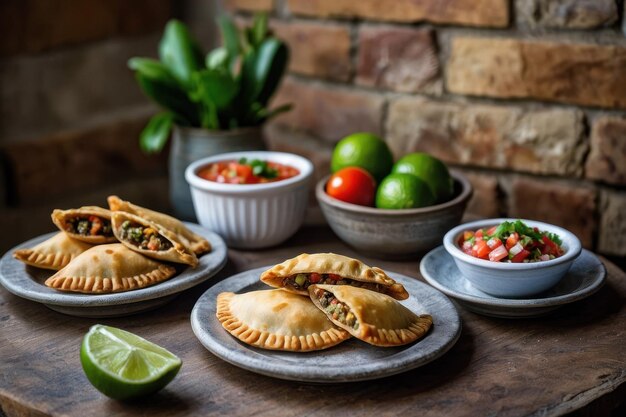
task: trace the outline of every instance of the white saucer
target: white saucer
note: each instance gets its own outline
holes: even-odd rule
[[[587,297],[593,294],[603,285],[606,275],[606,269],[600,260],[591,252],[583,249],[581,255],[576,259],[568,272],[560,282],[550,289],[531,298],[523,298],[509,299],[496,297],[485,293],[473,287],[470,282],[463,277],[452,258],[446,251],[442,245],[427,254],[420,263],[420,272],[427,282],[447,295],[453,298],[462,306],[477,313],[495,317],[512,318],[533,317],[545,315],[561,306]]]

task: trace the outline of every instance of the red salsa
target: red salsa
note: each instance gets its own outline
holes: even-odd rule
[[[520,263],[552,260],[565,253],[561,247],[562,242],[558,235],[540,230],[535,227],[530,227],[518,220],[514,222],[505,222],[487,229],[481,229],[474,231],[466,231],[458,237],[458,245],[464,253],[482,259],[498,262]]]
[[[255,184],[273,182],[287,179],[295,176],[299,174],[299,170],[291,166],[270,161],[252,160],[242,158],[238,160],[221,161],[213,163],[201,168],[196,174],[203,179],[220,183],[239,184]]]

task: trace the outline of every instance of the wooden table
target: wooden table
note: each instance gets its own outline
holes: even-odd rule
[[[385,379],[351,384],[313,385],[279,380],[248,372],[220,360],[205,349],[193,335],[188,317],[196,300],[212,284],[237,272],[277,262],[304,252],[332,251],[358,257],[367,263],[422,279],[418,271],[418,262],[383,262],[355,254],[325,228],[305,228],[283,246],[265,251],[229,251],[229,264],[217,277],[181,295],[171,303],[152,312],[116,319],[83,319],[62,315],[34,302],[17,298],[0,287],[0,404],[7,416],[31,416],[52,415],[75,416],[255,415],[260,416],[365,415],[378,416],[488,416],[559,415],[578,410],[577,415],[607,415],[616,407],[623,413],[626,394],[626,310],[623,303],[626,293],[626,273],[604,259],[608,272],[608,282],[598,293],[584,300],[564,307],[545,318],[509,320],[484,317],[458,307],[463,323],[462,335],[456,345],[441,358],[423,367]],[[124,403],[108,399],[92,388],[83,373],[79,360],[80,343],[88,328],[97,322],[128,329],[169,349],[182,358],[184,365],[175,380],[157,395],[136,402]]]

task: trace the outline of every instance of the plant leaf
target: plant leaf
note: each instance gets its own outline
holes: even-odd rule
[[[160,60],[168,69],[173,76],[185,89],[189,88],[191,80],[191,74],[203,67],[203,55],[188,29],[182,22],[172,19],[166,25],[163,37],[160,42],[159,51]]]
[[[201,71],[196,72],[193,76],[194,92],[192,98],[197,101],[209,101],[215,105],[217,109],[222,109],[228,107],[238,92],[238,85],[235,79],[233,79],[230,73],[213,69],[206,69]]]
[[[163,84],[169,85],[173,87],[178,87],[177,81],[171,74],[167,68],[160,62],[156,60],[148,58],[135,57],[128,60],[128,66],[129,68],[141,74],[145,77],[152,80],[156,80]]]
[[[263,122],[278,115],[278,114],[283,113],[289,111],[293,108],[293,103],[287,103],[289,104],[284,104],[280,106],[270,110],[264,107],[260,109],[257,113],[257,118],[258,116],[260,122]]]
[[[144,93],[162,107],[174,113],[177,120],[184,124],[194,126],[199,126],[199,121],[196,106],[189,99],[185,93],[181,90],[179,86],[172,86],[159,80],[149,78],[138,71],[135,76],[139,85]]]
[[[288,60],[288,49],[284,43],[275,38],[268,38],[262,43],[257,51],[249,51],[244,58],[241,75],[242,79],[242,84],[241,91],[242,95],[241,100],[248,108],[252,103],[257,102],[265,106],[276,89],[285,71]]]
[[[223,15],[218,18],[218,23],[224,46],[228,53],[230,61],[229,66],[231,71],[234,69],[238,55],[239,56],[242,49],[240,41],[240,33],[230,17],[226,15]]]
[[[173,123],[174,117],[171,113],[167,112],[159,113],[153,116],[140,134],[140,147],[144,152],[149,153],[160,152],[163,148],[169,137]]]
[[[251,38],[250,40],[254,48],[257,49],[266,38],[268,34],[268,17],[267,13],[257,13],[254,17],[251,33]]]
[[[230,57],[227,49],[223,47],[219,47],[214,49],[207,55],[206,60],[206,67],[210,69],[214,69],[227,70],[230,61]]]

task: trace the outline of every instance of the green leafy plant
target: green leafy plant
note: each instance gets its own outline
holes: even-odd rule
[[[219,17],[218,22],[224,45],[214,49],[205,56],[185,25],[180,21],[172,20],[167,23],[159,47],[159,60],[137,57],[131,58],[127,64],[134,71],[138,83],[143,92],[164,110],[153,116],[140,135],[140,146],[146,152],[158,152],[164,147],[174,124],[216,130],[232,129],[260,125],[273,116],[290,109],[292,105],[285,105],[272,109],[268,109],[268,103],[276,89],[286,69],[289,57],[288,48],[282,41],[272,36],[268,28],[267,14],[256,14],[251,26],[240,31],[228,16]]]

